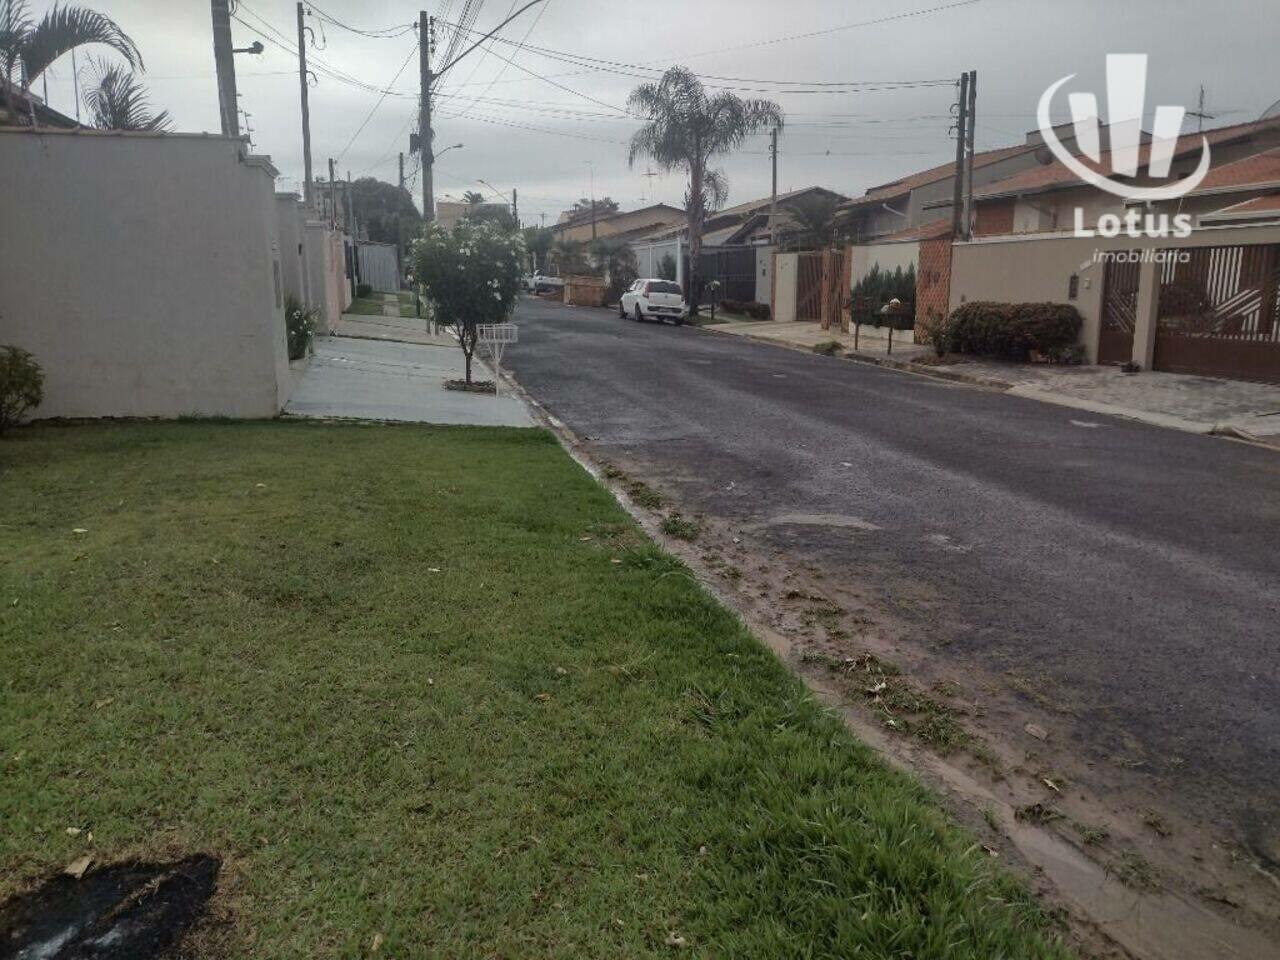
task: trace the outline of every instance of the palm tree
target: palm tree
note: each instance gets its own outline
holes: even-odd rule
[[[468,190],[464,192],[463,199],[468,205],[474,208],[483,203],[485,199],[483,194],[477,191]]]
[[[691,278],[689,294],[691,304],[696,304],[700,289],[700,259],[703,229],[708,210],[718,208],[727,197],[727,182],[722,171],[711,168],[711,160],[740,146],[746,137],[763,129],[783,126],[783,109],[770,100],[740,98],[727,91],[709,97],[697,76],[686,67],[670,67],[658,82],[642,84],[633,90],[628,101],[629,110],[646,117],[648,121],[632,138],[628,160],[632,167],[641,156],[650,158],[664,170],[682,169],[689,175],[685,201],[688,224]]]
[[[816,193],[798,198],[788,204],[787,208],[804,232],[811,236],[819,247],[827,247],[833,244],[837,228],[837,209],[841,201],[837,196],[821,193]]]
[[[101,129],[124,130],[163,131],[171,128],[171,118],[166,110],[152,115],[144,89],[134,73],[118,66],[109,66],[101,61],[90,61],[94,83],[85,89],[84,98],[92,125]]]
[[[31,21],[25,0],[0,0],[0,76],[5,82],[5,103],[11,123],[16,117],[13,90],[18,86],[29,105],[31,124],[35,123],[35,110],[27,95],[31,84],[59,58],[73,49],[88,44],[104,44],[117,52],[132,68],[143,69],[142,58],[135,43],[107,16],[82,7],[55,4],[37,24]]]

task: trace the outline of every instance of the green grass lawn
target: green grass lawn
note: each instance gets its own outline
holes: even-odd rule
[[[359,315],[370,315],[383,316],[383,311],[384,301],[380,300],[355,298],[351,303],[344,311],[344,313]]]
[[[649,543],[606,493],[542,431],[350,426],[265,422],[35,426],[0,442],[0,897],[90,851],[98,862],[205,851],[225,858],[216,911],[226,920],[197,933],[204,956],[299,958],[366,956],[380,935],[382,957],[608,957],[683,956],[772,959],[793,957],[1032,958],[1065,956],[1054,927],[1022,886],[1008,879],[908,778],[887,770],[675,562]]]

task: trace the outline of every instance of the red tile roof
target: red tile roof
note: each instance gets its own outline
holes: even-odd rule
[[[1194,193],[1227,189],[1235,187],[1250,187],[1260,184],[1280,182],[1280,147],[1256,154],[1213,168]]]
[[[1025,170],[975,191],[975,199],[986,199],[1032,193],[1079,184],[1079,178],[1058,160],[1047,165]],[[1280,127],[1280,118],[1275,118],[1203,131],[1203,137],[1212,145],[1246,138],[1259,131]],[[1201,134],[1185,134],[1180,137],[1174,152],[1175,158],[1200,151]],[[1110,168],[1110,152],[1103,152],[1099,163],[1082,156],[1078,158],[1084,165],[1104,173]],[[1140,164],[1145,165],[1150,151],[1150,144],[1144,144],[1140,149]]]
[[[891,234],[868,239],[866,243],[871,244],[889,242],[906,242],[933,239],[949,236],[952,231],[952,218],[943,218],[918,226],[906,228]]]
[[[947,178],[955,172],[955,161],[950,161],[898,180],[868,189],[865,195],[852,199],[841,205],[841,209],[846,210],[870,203],[879,204],[908,193],[914,189]],[[974,154],[974,168],[979,169],[993,163],[1039,149],[1040,144],[1023,144]]]
[[[1280,214],[1280,193],[1253,198],[1201,216],[1202,220],[1228,219],[1243,215],[1247,216],[1272,214]]]

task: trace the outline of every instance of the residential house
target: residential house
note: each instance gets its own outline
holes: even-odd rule
[[[1053,160],[974,188],[974,236],[988,236],[1073,230],[1077,209],[1086,225],[1094,225],[1102,214],[1125,215],[1126,201],[1083,181],[1063,163]],[[1280,117],[1181,135],[1174,149],[1170,176],[1183,177],[1192,172],[1200,161],[1202,138],[1210,144],[1213,165],[1208,179],[1198,189],[1188,212],[1199,214],[1212,212],[1216,196],[1231,196],[1233,184],[1213,177],[1242,178],[1244,186],[1252,183],[1248,171],[1254,167],[1230,169],[1234,163],[1280,147]],[[1141,152],[1140,175],[1131,179],[1135,187],[1158,185],[1168,180],[1153,180],[1145,172],[1150,137]],[[1109,174],[1110,154],[1104,151],[1096,162],[1082,156],[1078,159],[1087,166]],[[926,207],[937,215],[945,206],[937,202]],[[1213,194],[1215,181],[1224,192]]]
[[[450,231],[461,220],[482,209],[495,209],[510,210],[510,205],[504,202],[493,202],[487,201],[475,204],[462,201],[442,201],[436,201],[436,222]]]
[[[587,243],[595,239],[610,238],[628,240],[683,222],[686,216],[684,210],[665,204],[658,203],[634,210],[607,214],[596,213],[594,219],[590,211],[582,215],[565,219],[549,228],[558,241]]]

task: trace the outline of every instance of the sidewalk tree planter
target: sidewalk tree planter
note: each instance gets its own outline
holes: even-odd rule
[[[479,341],[479,325],[503,323],[511,316],[521,285],[522,267],[526,253],[521,234],[507,232],[493,225],[464,218],[450,231],[437,224],[428,226],[423,237],[416,241],[413,248],[414,279],[422,285],[424,296],[430,302],[435,320],[452,329],[466,358],[466,385],[472,385],[472,360]]]

